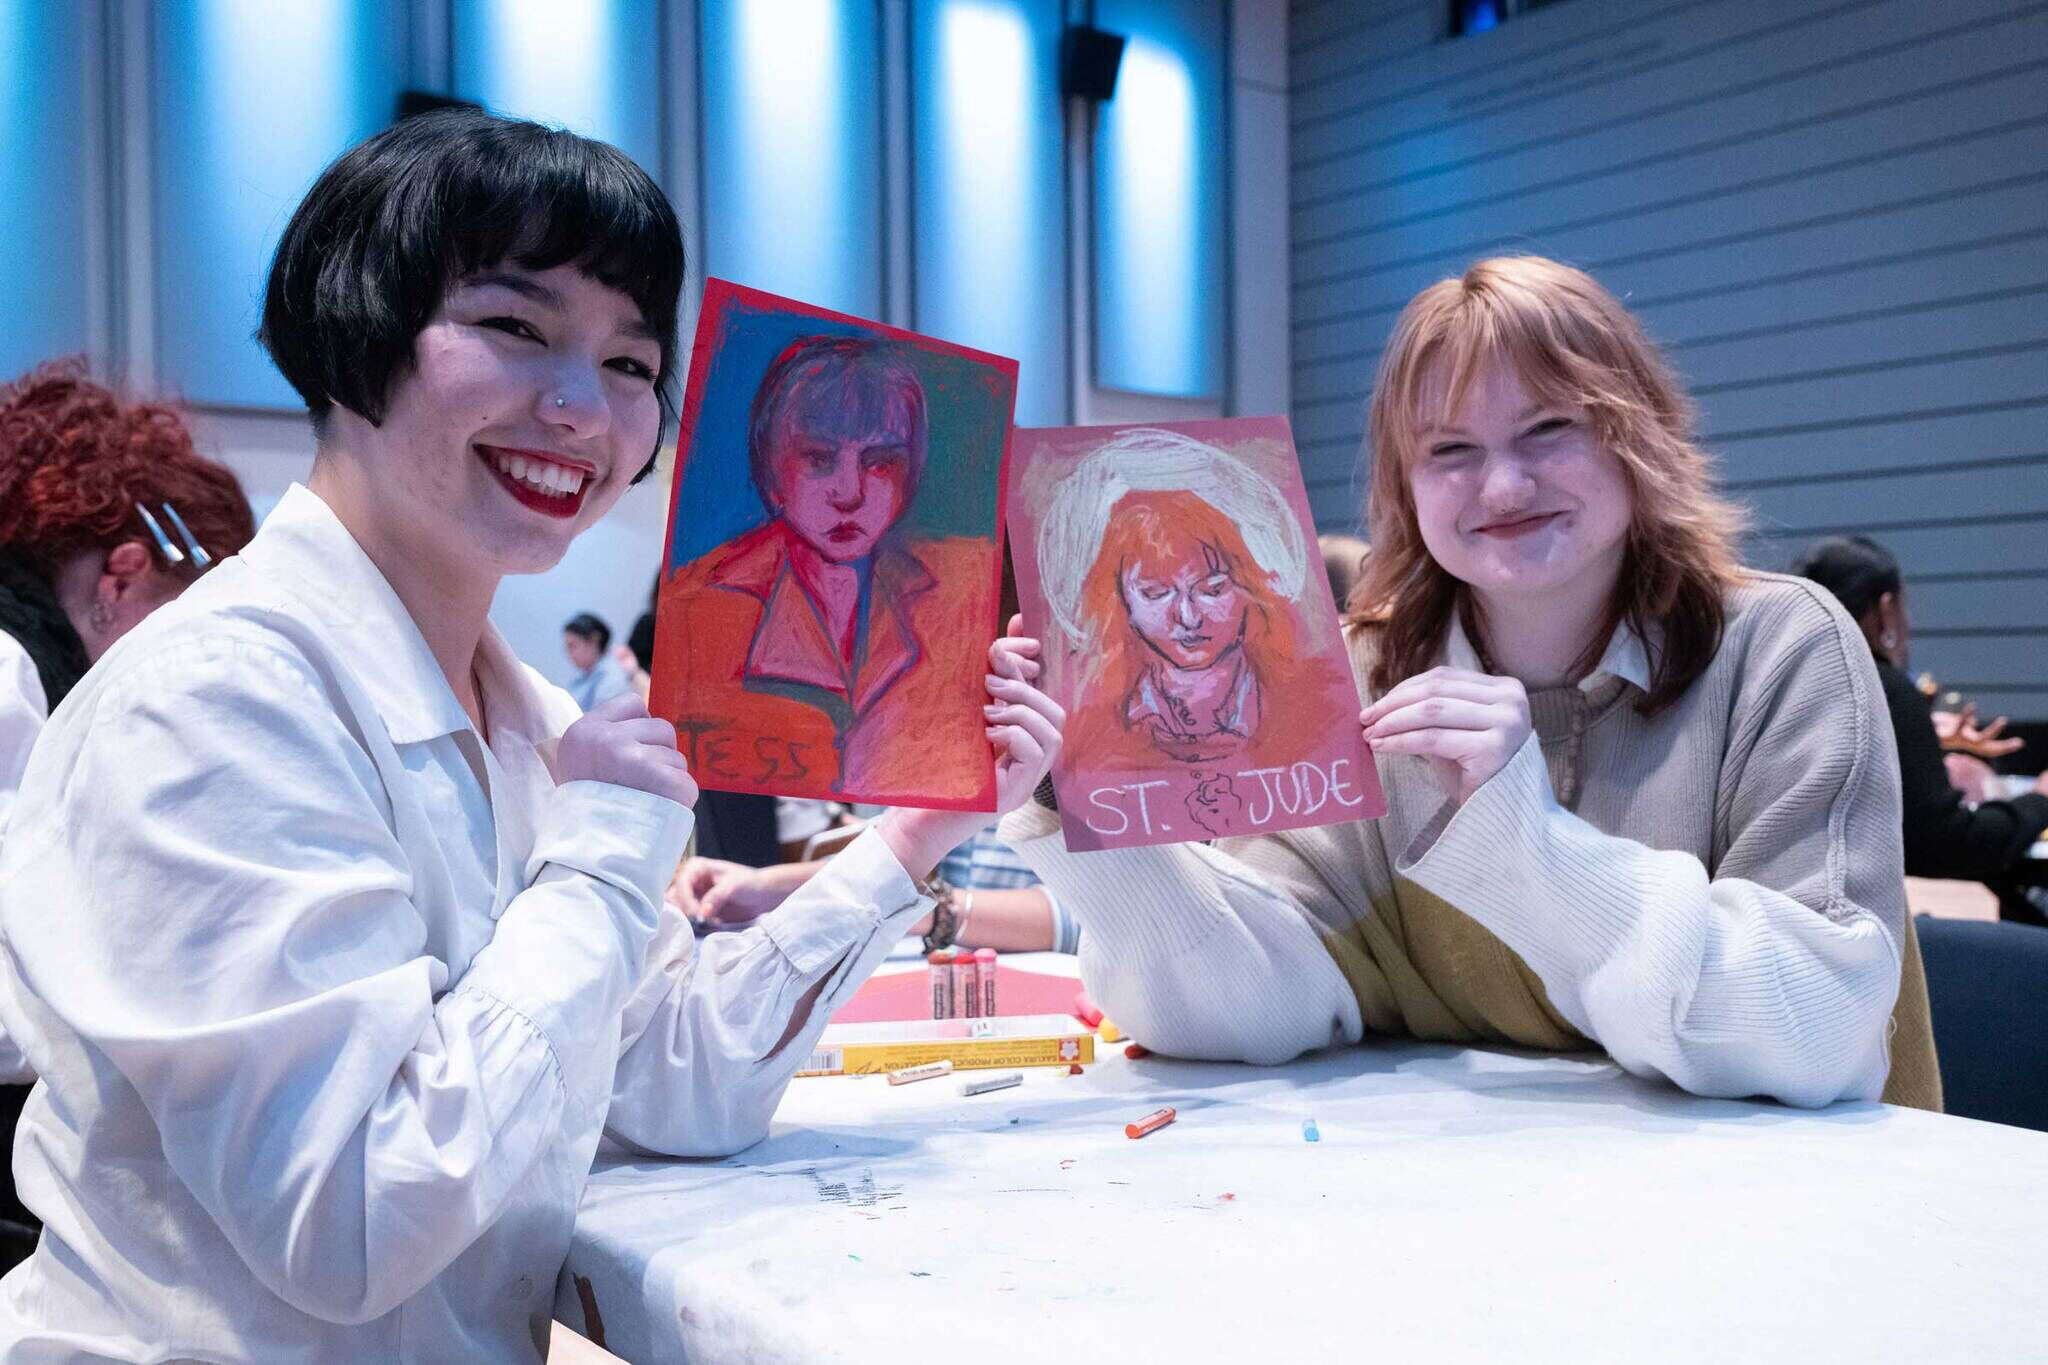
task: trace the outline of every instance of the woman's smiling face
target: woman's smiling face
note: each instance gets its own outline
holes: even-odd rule
[[[1620,459],[1606,447],[1581,410],[1541,402],[1511,368],[1495,362],[1479,370],[1457,410],[1421,427],[1408,476],[1422,541],[1442,569],[1490,598],[1536,598],[1581,589],[1605,592],[1619,573],[1631,520],[1631,492]]]
[[[386,418],[368,437],[366,485],[392,517],[478,571],[500,574],[541,571],[557,564],[573,539],[614,505],[655,447],[662,417],[654,380],[662,362],[662,348],[630,299],[569,265],[536,272],[505,263],[454,284],[415,342],[413,367],[394,385]]]

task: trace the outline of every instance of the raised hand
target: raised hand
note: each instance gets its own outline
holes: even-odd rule
[[[1367,742],[1376,754],[1410,754],[1424,757],[1448,796],[1461,805],[1512,758],[1533,730],[1525,689],[1517,679],[1440,666],[1401,682],[1361,712],[1360,720]]]
[[[996,750],[999,813],[1006,813],[1024,804],[1050,769],[1058,750],[1067,716],[1062,708],[1034,685],[1042,670],[1040,641],[1021,635],[1022,621],[1020,615],[1010,621],[1010,633],[990,646],[990,673],[985,680],[992,700],[984,709],[989,737]]]
[[[1981,727],[1976,724],[1976,711],[1974,703],[1966,703],[1960,712],[1936,710],[1932,715],[1938,738],[1944,749],[1987,759],[2001,757],[2015,752],[2024,747],[2024,741],[2018,738],[2000,738],[2008,719],[2002,716]]]
[[[567,729],[555,749],[554,770],[557,781],[593,780],[631,788],[693,806],[699,790],[678,747],[675,729],[669,722],[650,716],[644,701],[632,694],[622,694],[598,705]]]
[[[813,866],[785,864],[770,868],[755,868],[721,859],[698,856],[686,859],[669,887],[666,898],[687,917],[729,926],[743,925],[774,909],[814,870]]]

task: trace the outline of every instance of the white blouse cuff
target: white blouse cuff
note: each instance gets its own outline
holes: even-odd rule
[[[771,915],[762,918],[763,931],[801,975],[809,976],[844,956],[849,946],[865,941],[887,920],[900,917],[908,921],[930,908],[931,900],[922,894],[876,829],[870,828],[834,857]]]
[[[679,863],[695,820],[692,810],[668,798],[605,782],[578,780],[562,784],[548,802],[525,872],[530,885],[550,862],[643,896],[648,903],[658,907]]]

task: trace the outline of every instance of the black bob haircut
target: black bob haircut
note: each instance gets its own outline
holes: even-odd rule
[[[258,338],[306,404],[318,429],[336,404],[381,425],[393,384],[413,366],[416,340],[452,285],[506,261],[535,272],[569,264],[631,300],[662,346],[657,383],[664,439],[674,426],[678,304],[686,264],[675,211],[651,177],[615,147],[568,132],[463,106],[408,117],[348,151],[324,171],[285,227],[270,271]],[[635,480],[653,468],[653,452]]]
[[[585,611],[573,617],[564,626],[564,632],[595,643],[600,652],[608,648],[611,640],[611,630],[601,619]]]
[[[1830,537],[1814,545],[1793,567],[1793,573],[1822,585],[1835,595],[1852,618],[1859,620],[1886,595],[1903,592],[1902,572],[1895,557],[1876,542],[1862,535]]]

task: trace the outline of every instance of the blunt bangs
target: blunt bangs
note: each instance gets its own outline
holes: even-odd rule
[[[685,266],[680,229],[673,209],[651,177],[615,147],[568,132],[471,108],[451,108],[409,118],[348,151],[323,173],[285,228],[270,272],[259,339],[320,424],[335,404],[381,424],[393,384],[411,368],[415,340],[453,285],[475,273],[506,262],[537,272],[568,264],[631,300],[661,345],[658,385],[665,439],[674,428],[678,306]]]

